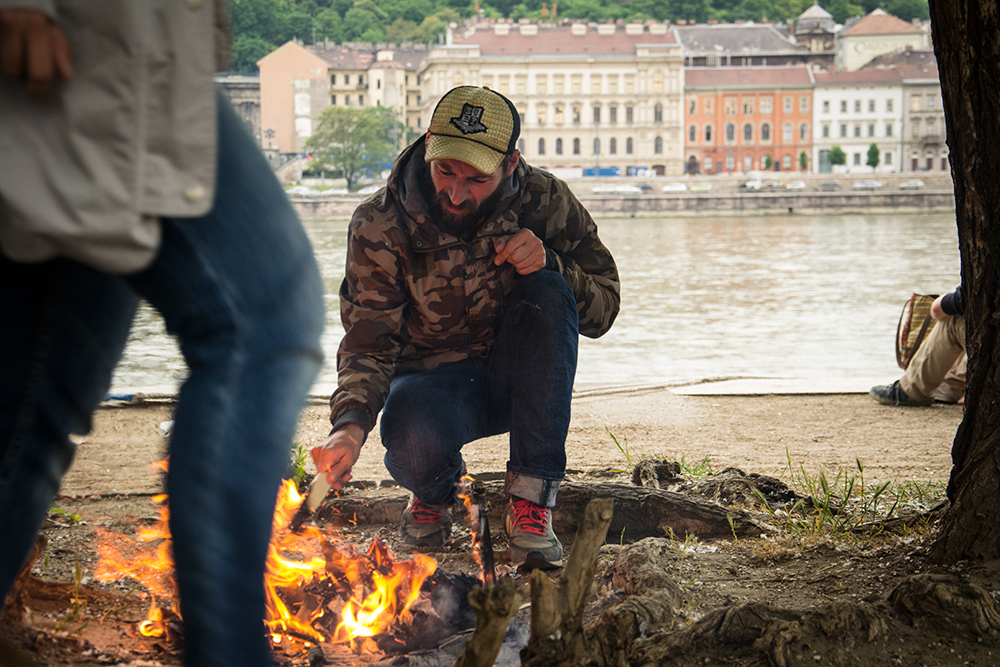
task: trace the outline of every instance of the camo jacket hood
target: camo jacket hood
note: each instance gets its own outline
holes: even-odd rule
[[[419,139],[396,159],[387,185],[356,208],[349,227],[346,275],[340,289],[341,320],[346,332],[338,352],[338,387],[331,399],[331,420],[336,428],[347,422],[359,423],[367,433],[384,405],[395,370],[423,370],[487,353],[493,344],[504,307],[517,275],[511,264],[493,265],[493,239],[527,228],[543,241],[548,253],[576,296],[582,334],[595,339],[610,330],[620,306],[620,279],[613,257],[598,237],[596,224],[565,183],[545,171],[529,167],[523,160],[504,184],[500,202],[467,242],[434,224],[420,184],[424,170],[424,138]]]

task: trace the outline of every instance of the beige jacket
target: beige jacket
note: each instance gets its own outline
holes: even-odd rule
[[[0,249],[12,260],[31,263],[65,256],[109,272],[126,273],[142,269],[152,261],[160,242],[159,217],[196,217],[209,212],[214,196],[216,160],[216,101],[213,73],[222,68],[220,43],[228,46],[228,11],[223,0],[0,0],[0,8],[23,7],[42,9],[63,29],[71,45],[75,77],[40,98],[27,97],[18,81],[0,75]]]

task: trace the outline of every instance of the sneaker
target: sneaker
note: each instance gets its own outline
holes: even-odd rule
[[[421,547],[440,547],[450,538],[452,523],[452,519],[449,506],[433,506],[424,503],[414,496],[403,514],[400,531],[403,541],[411,545]]]
[[[953,405],[958,403],[960,399],[957,399],[946,392],[940,389],[936,389],[934,393],[934,401],[937,403]]]
[[[563,554],[563,546],[552,530],[551,523],[551,511],[527,500],[512,497],[504,514],[504,522],[509,541],[509,555],[513,566],[525,569],[552,569],[560,567]]]
[[[870,395],[878,402],[885,405],[900,406],[924,406],[925,404],[909,397],[901,388],[898,380],[890,385],[878,385],[871,388]]]

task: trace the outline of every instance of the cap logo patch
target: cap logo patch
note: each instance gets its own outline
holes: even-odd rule
[[[486,132],[488,128],[480,122],[485,108],[465,103],[462,110],[461,116],[451,118],[450,122],[464,134],[469,134]]]

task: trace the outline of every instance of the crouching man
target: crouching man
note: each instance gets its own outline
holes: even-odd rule
[[[524,163],[517,149],[519,113],[507,98],[486,88],[463,86],[449,91],[435,108],[428,132],[402,152],[394,164],[387,186],[356,209],[349,229],[346,274],[339,293],[345,334],[338,353],[339,385],[331,399],[333,434],[311,454],[336,488],[346,481],[379,411],[385,465],[394,479],[414,495],[402,518],[402,539],[415,546],[441,546],[451,535],[451,507],[464,469],[462,446],[479,438],[510,432],[505,490],[511,496],[505,515],[512,564],[552,568],[560,563],[564,549],[552,529],[551,513],[566,466],[565,442],[568,430],[579,334],[598,338],[610,328],[619,310],[619,277],[613,257],[599,239],[595,222],[563,181]]]

